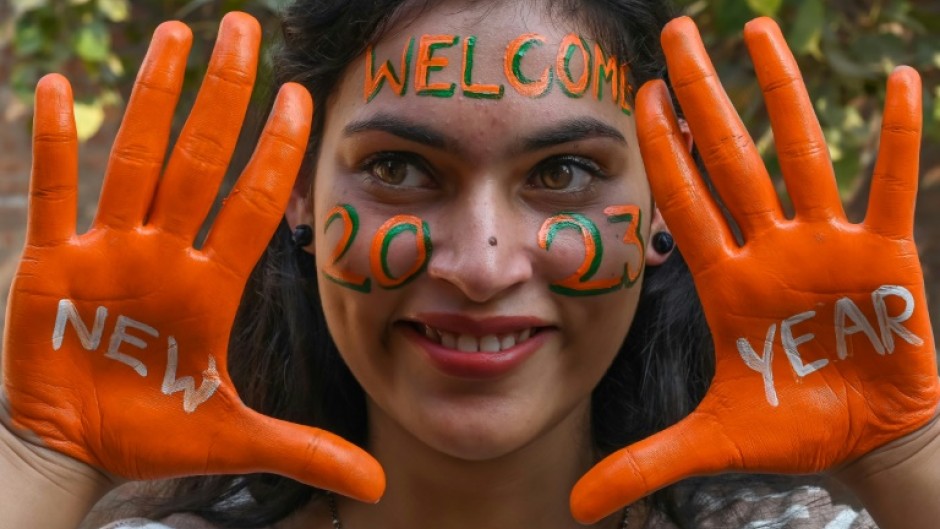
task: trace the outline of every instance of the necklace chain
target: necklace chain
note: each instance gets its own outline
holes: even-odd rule
[[[328,493],[327,498],[332,520],[333,529],[343,529],[343,525],[339,517],[339,512],[334,494]],[[629,529],[629,517],[631,506],[626,506],[623,510],[622,520],[619,529]]]

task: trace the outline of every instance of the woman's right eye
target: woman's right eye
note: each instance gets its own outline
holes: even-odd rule
[[[385,153],[367,159],[363,164],[362,168],[370,177],[387,186],[420,188],[433,186],[433,180],[415,159],[399,153]]]

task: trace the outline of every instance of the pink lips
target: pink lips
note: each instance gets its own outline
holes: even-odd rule
[[[552,335],[551,329],[545,329],[548,323],[536,317],[495,317],[477,320],[459,314],[441,313],[427,313],[418,315],[418,324],[424,324],[438,330],[458,334],[467,334],[476,336],[493,335],[501,335],[518,332],[531,328],[535,331],[529,338],[507,349],[496,352],[465,352],[447,347],[430,339],[410,324],[403,327],[405,336],[423,350],[434,367],[443,373],[454,377],[480,379],[496,378],[506,374],[522,363],[543,345]]]

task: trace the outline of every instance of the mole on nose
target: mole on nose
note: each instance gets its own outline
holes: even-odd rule
[[[488,240],[488,244],[491,246],[496,246],[497,244],[497,239],[495,236],[491,236]]]

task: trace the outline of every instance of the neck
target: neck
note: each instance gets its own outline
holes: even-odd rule
[[[411,435],[374,406],[370,406],[370,450],[384,466],[388,480],[386,494],[378,504],[366,505],[343,498],[337,499],[339,513],[344,529],[402,529],[420,527],[433,527],[439,529],[517,529],[523,527],[537,527],[549,529],[571,529],[583,527],[571,517],[568,500],[572,486],[593,463],[589,427],[589,402],[585,402],[548,431],[530,443],[504,454],[483,460],[466,460],[439,451]],[[617,513],[594,526],[613,529],[620,527],[621,513]]]

